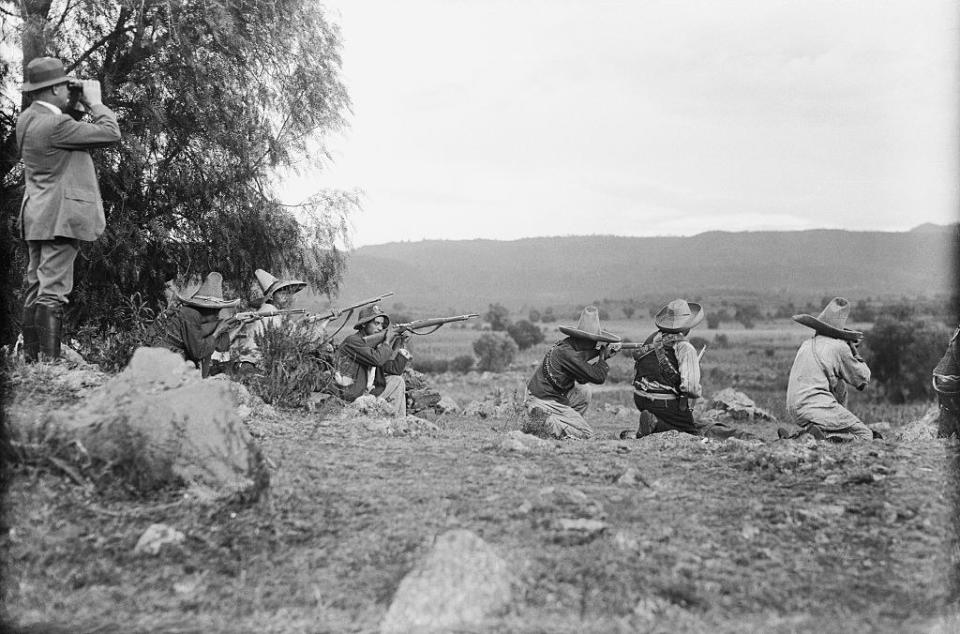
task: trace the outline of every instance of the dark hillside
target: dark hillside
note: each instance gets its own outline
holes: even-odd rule
[[[349,297],[366,296],[393,289],[399,301],[411,306],[464,309],[499,302],[511,308],[529,305],[576,304],[602,298],[621,299],[681,294],[694,295],[713,294],[720,290],[800,298],[836,293],[853,297],[910,296],[946,293],[952,289],[951,256],[958,251],[958,236],[954,227],[923,226],[909,232],[854,232],[838,230],[816,230],[797,232],[710,232],[688,237],[646,237],[588,236],[537,238],[508,241],[479,240],[402,242],[358,248],[350,257],[344,288]]]

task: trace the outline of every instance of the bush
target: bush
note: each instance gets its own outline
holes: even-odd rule
[[[510,323],[509,312],[505,307],[498,303],[489,305],[489,309],[484,318],[490,325],[493,331],[505,331]]]
[[[706,315],[706,320],[708,329],[718,329],[721,320],[720,314],[716,313],[710,313]]]
[[[556,317],[552,307],[547,307],[544,311],[541,316],[541,321],[544,323],[551,323],[556,321]]]
[[[450,362],[446,359],[437,359],[429,357],[415,357],[412,361],[411,365],[414,370],[425,373],[437,374],[447,372],[449,368]]]
[[[543,342],[545,337],[540,328],[530,322],[525,320],[521,320],[515,324],[511,324],[506,328],[509,335],[516,343],[520,350],[525,350],[536,344]]]
[[[528,320],[533,323],[540,321],[541,317],[541,313],[535,309],[530,309],[528,316]]]
[[[332,356],[319,350],[315,333],[309,328],[304,328],[288,323],[278,327],[267,326],[256,339],[262,358],[259,374],[238,377],[250,390],[268,404],[289,407],[304,407],[313,392],[325,389],[331,380]]]
[[[863,356],[870,367],[874,379],[883,387],[888,400],[895,403],[903,403],[911,400],[933,398],[934,393],[931,381],[932,371],[947,347],[952,331],[942,324],[923,320],[902,321],[888,314],[880,314],[872,329],[867,332],[864,339]]]
[[[138,292],[124,299],[118,310],[120,321],[128,326],[119,330],[114,326],[87,326],[79,329],[74,336],[77,341],[80,355],[88,362],[99,365],[104,372],[118,373],[127,366],[135,350],[139,347],[160,345],[163,334],[165,316],[158,306],[152,306],[142,298]]]
[[[727,335],[721,333],[714,336],[714,342],[721,348],[725,349],[730,347],[729,339]]]
[[[451,360],[449,368],[451,371],[461,373],[467,373],[472,369],[476,361],[472,355],[460,355]]]
[[[518,349],[517,344],[510,337],[495,333],[485,333],[473,343],[473,349],[479,360],[477,366],[479,370],[497,372],[505,370],[513,360]]]

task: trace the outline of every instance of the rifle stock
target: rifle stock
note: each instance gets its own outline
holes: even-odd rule
[[[378,303],[384,299],[393,295],[393,292],[388,292],[383,294],[340,309],[332,309],[324,313],[314,314],[307,317],[304,321],[311,323],[315,321],[322,320],[335,319],[346,313],[348,313],[365,306]]]

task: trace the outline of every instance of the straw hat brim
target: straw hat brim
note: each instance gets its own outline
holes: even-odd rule
[[[601,342],[616,343],[621,341],[620,337],[602,329],[599,334],[585,331],[573,327],[563,326],[559,326],[560,331],[569,336]]]
[[[850,329],[840,329],[833,326],[822,321],[816,317],[806,314],[795,315],[791,318],[798,323],[813,329],[819,334],[834,338],[843,339],[851,341],[859,341],[863,336],[863,332]]]
[[[182,303],[191,306],[201,308],[217,308],[215,309],[235,307],[242,301],[239,298],[231,300],[225,300],[217,298],[202,296],[197,296],[187,297],[178,294],[178,297]]]
[[[265,297],[270,297],[278,291],[291,287],[298,287],[291,292],[298,292],[308,285],[307,283],[299,280],[288,280],[284,281],[278,281],[271,285],[264,294]]]
[[[704,313],[701,305],[696,303],[690,302],[688,304],[691,310],[691,314],[686,320],[679,325],[668,326],[661,324],[662,317],[658,315],[655,319],[655,324],[659,330],[669,333],[676,333],[684,330],[688,330],[693,328],[700,324],[704,318]]]

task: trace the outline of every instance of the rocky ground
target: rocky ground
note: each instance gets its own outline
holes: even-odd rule
[[[738,420],[768,442],[710,441],[670,434],[621,442],[618,431],[636,424],[629,411],[599,404],[592,418],[599,438],[580,442],[542,440],[520,432],[510,376],[494,400],[464,392],[455,411],[396,421],[328,406],[309,413],[275,410],[240,392],[236,412],[269,469],[269,485],[255,501],[234,496],[210,500],[171,487],[140,498],[95,481],[83,470],[66,471],[36,452],[16,466],[7,495],[3,547],[6,618],[23,626],[61,624],[65,631],[264,632],[423,631],[426,615],[444,631],[569,632],[958,632],[960,455],[955,442],[932,439],[928,423],[888,431],[884,440],[845,445],[776,439],[776,423],[756,416]],[[106,379],[90,367],[12,371],[14,389],[5,409],[15,424],[39,425],[49,411],[85,402]]]

